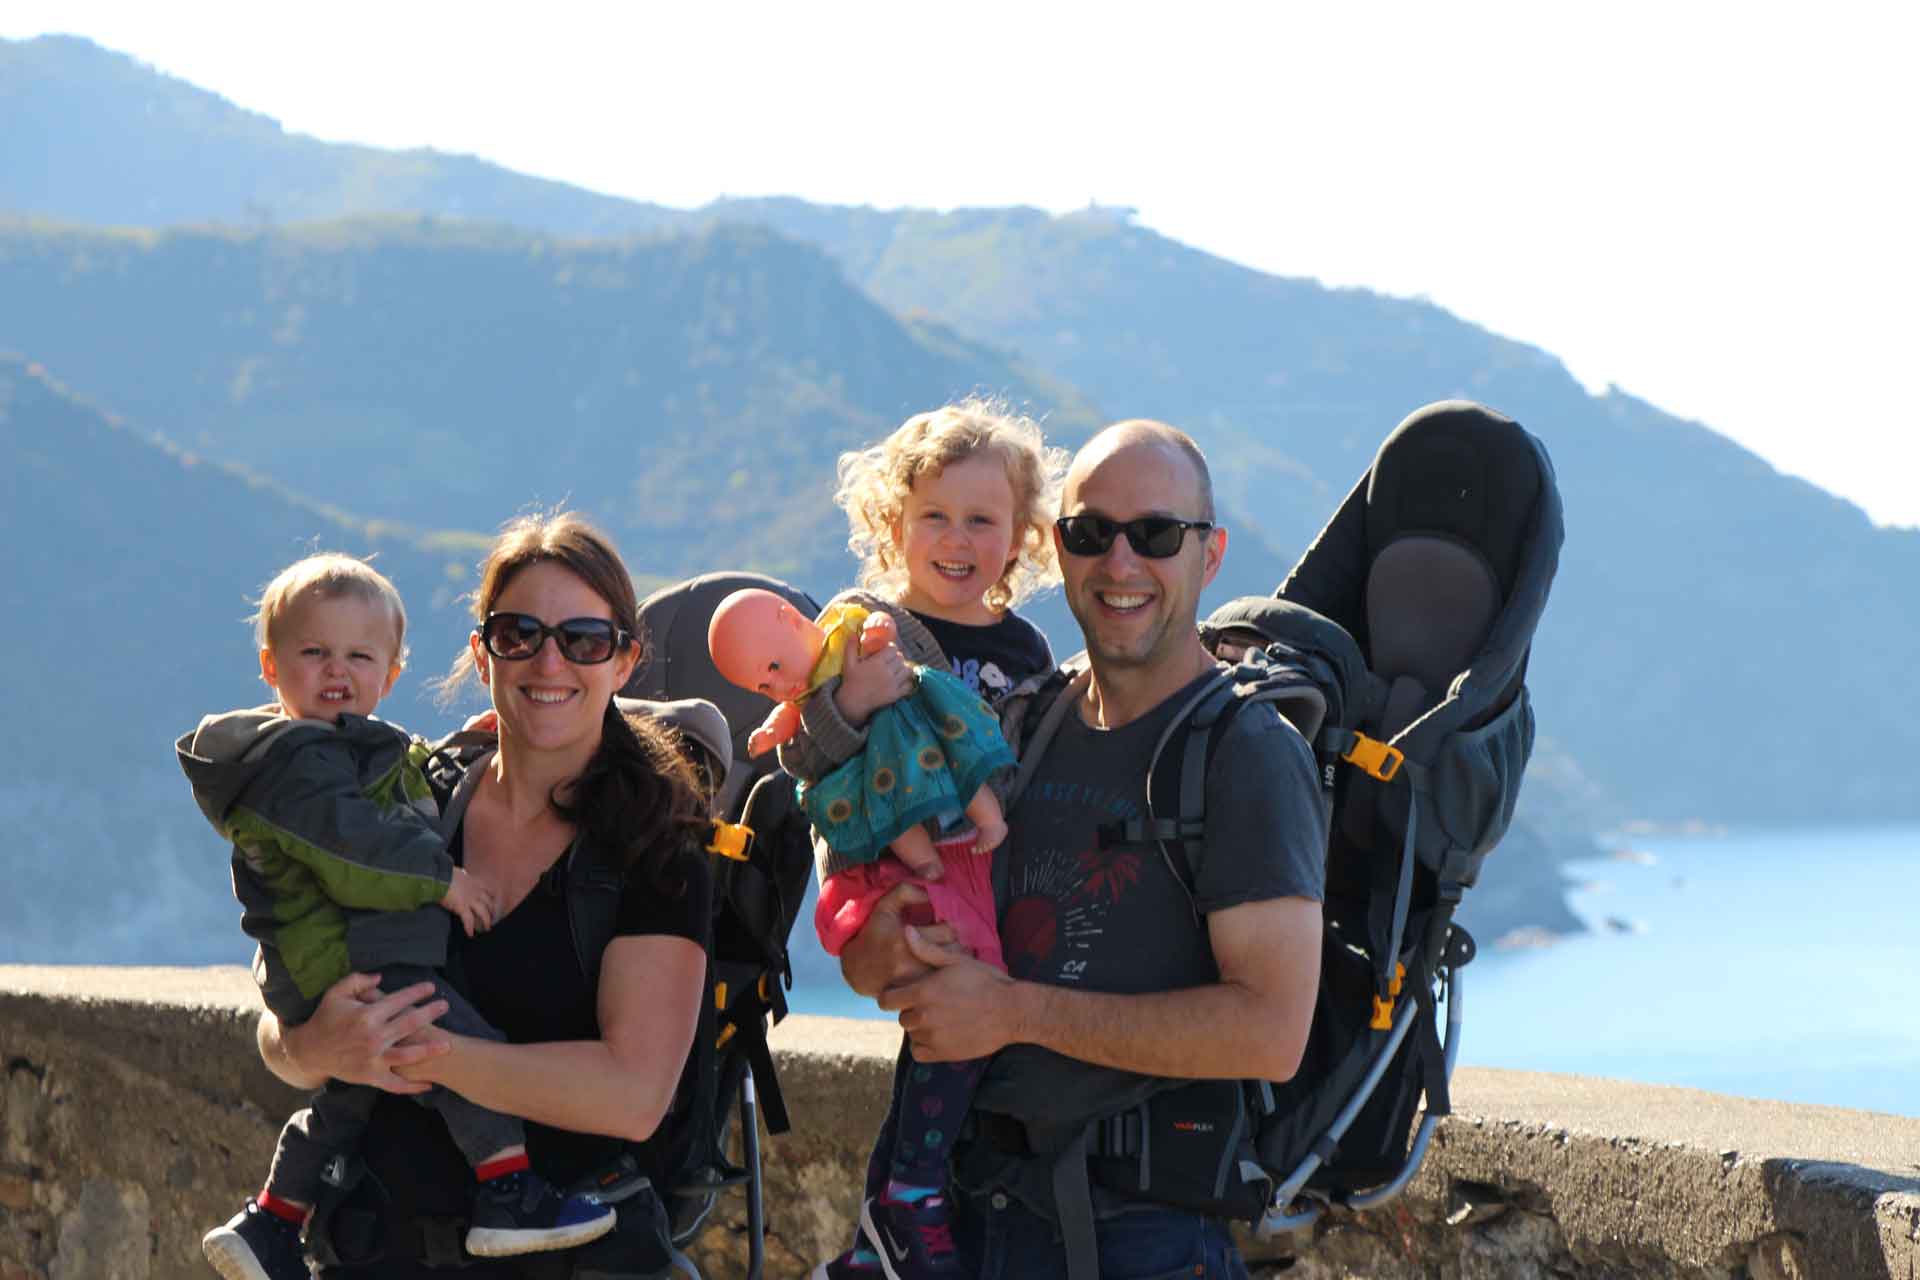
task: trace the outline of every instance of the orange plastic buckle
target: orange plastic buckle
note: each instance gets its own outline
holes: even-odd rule
[[[748,861],[748,847],[753,835],[750,827],[715,820],[712,824],[714,836],[706,847],[707,851],[737,861]]]
[[[1404,752],[1384,742],[1356,733],[1354,745],[1341,756],[1343,760],[1354,764],[1370,776],[1380,781],[1389,781],[1396,775],[1404,761]]]
[[[1372,1014],[1369,1025],[1370,1029],[1382,1031],[1391,1030],[1393,1021],[1394,1001],[1402,991],[1405,972],[1404,965],[1396,963],[1395,973],[1389,984],[1389,996],[1385,999],[1375,995],[1372,999]]]

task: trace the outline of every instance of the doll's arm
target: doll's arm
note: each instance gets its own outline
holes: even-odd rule
[[[799,728],[801,721],[801,706],[794,702],[778,703],[763,723],[750,734],[748,741],[749,756],[758,757],[771,749],[791,740]]]

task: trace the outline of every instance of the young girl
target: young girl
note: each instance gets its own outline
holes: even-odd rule
[[[836,502],[849,513],[851,549],[863,559],[859,586],[834,600],[888,615],[897,626],[898,642],[821,685],[801,704],[798,731],[779,751],[786,771],[809,784],[828,776],[865,747],[865,725],[876,710],[907,695],[915,685],[909,663],[950,672],[992,705],[1023,679],[1052,669],[1053,659],[1043,633],[1012,611],[1015,605],[1058,579],[1050,530],[1067,455],[1045,446],[1038,425],[994,402],[971,399],[913,417],[876,446],[841,456]],[[891,1107],[869,1162],[866,1197],[853,1249],[815,1269],[814,1280],[869,1280],[961,1274],[951,1242],[945,1192],[948,1157],[984,1062],[917,1065],[903,1045]],[[832,955],[864,925],[876,898],[907,878],[926,887],[936,915],[989,962],[999,962],[989,856],[976,856],[974,829],[964,825],[934,835],[943,856],[937,876],[915,877],[893,856],[853,865],[820,844],[822,891],[815,923]]]

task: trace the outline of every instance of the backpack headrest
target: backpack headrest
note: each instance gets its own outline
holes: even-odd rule
[[[1362,719],[1381,697],[1377,682],[1371,677],[1358,644],[1344,627],[1307,606],[1269,596],[1248,596],[1229,601],[1215,610],[1199,627],[1203,643],[1218,656],[1222,645],[1240,637],[1264,651],[1268,665],[1292,664],[1319,690],[1323,704],[1321,721],[1344,725]],[[1288,715],[1310,740],[1314,737],[1296,716]]]
[[[614,701],[622,713],[643,715],[672,729],[701,756],[694,763],[703,770],[714,789],[718,790],[729,774],[734,756],[732,731],[718,708],[704,699],[689,698],[672,701],[658,701],[620,696]]]
[[[745,572],[723,572],[704,575],[660,589],[641,602],[638,614],[646,645],[641,661],[621,693],[628,697],[670,703],[693,698],[712,704],[723,718],[730,738],[730,766],[714,802],[715,814],[728,815],[755,778],[777,767],[771,756],[750,760],[745,741],[774,705],[766,696],[733,685],[716,670],[708,649],[708,623],[721,600],[734,591],[751,586],[768,590],[791,602],[811,619],[821,608],[806,592],[771,577]]]

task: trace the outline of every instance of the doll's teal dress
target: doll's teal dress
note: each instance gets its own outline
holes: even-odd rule
[[[979,787],[998,770],[1013,765],[1016,757],[1000,732],[997,716],[982,698],[949,672],[915,665],[916,691],[875,713],[868,724],[866,748],[814,783],[800,783],[796,793],[816,831],[843,860],[868,863],[886,852],[891,841],[910,828],[931,818],[945,820],[960,815]],[[818,621],[830,638],[809,680],[814,688],[840,671],[846,647],[856,642],[868,610],[851,604],[831,607]]]

